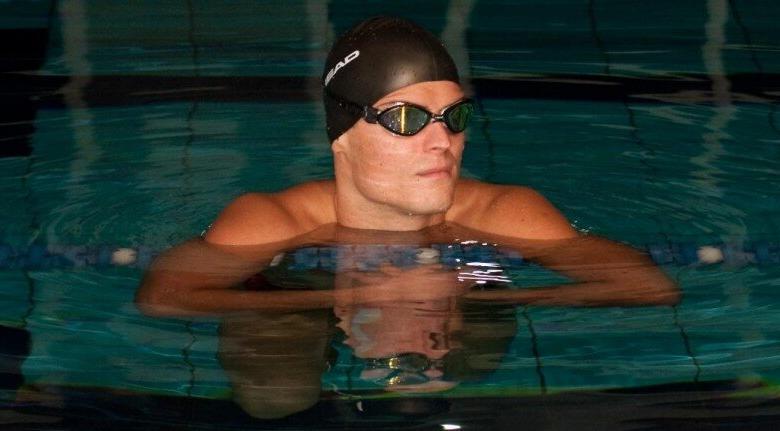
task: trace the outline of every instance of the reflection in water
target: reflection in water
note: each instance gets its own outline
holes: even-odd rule
[[[731,138],[725,130],[736,110],[732,103],[730,92],[731,85],[727,76],[723,61],[723,47],[725,43],[725,26],[728,16],[728,8],[726,0],[711,0],[707,2],[709,18],[705,25],[706,41],[702,48],[703,63],[712,82],[712,94],[714,105],[714,114],[706,127],[711,131],[703,135],[704,147],[705,151],[701,154],[692,158],[690,162],[702,168],[692,173],[695,178],[694,183],[710,198],[722,198],[722,191],[719,186],[719,178],[724,172],[715,166],[714,162],[726,153],[720,140]]]
[[[467,258],[464,252],[443,254],[430,247],[410,247],[367,244],[336,247],[309,247],[289,253],[287,258],[276,258],[272,269],[247,281],[246,288],[285,293],[284,287],[297,289],[306,283],[306,273],[315,277],[307,279],[316,287],[340,292],[332,309],[284,313],[259,311],[225,317],[221,324],[219,357],[232,382],[234,400],[252,416],[263,418],[283,417],[313,406],[321,397],[322,390],[339,394],[390,392],[420,393],[447,391],[465,379],[473,379],[496,368],[516,331],[514,315],[496,309],[512,310],[513,306],[463,304],[455,298],[477,282],[461,280]],[[378,286],[398,291],[401,284],[427,291],[423,294],[396,295],[392,302],[378,296],[365,300],[352,294],[355,287]],[[442,269],[442,258],[453,265],[450,269]]]
[[[256,247],[222,250],[197,241],[186,243],[161,256],[150,270],[138,296],[139,305],[148,313],[162,315],[213,312],[222,314],[218,357],[230,380],[235,402],[251,415],[260,418],[279,418],[309,409],[323,399],[395,394],[446,393],[459,390],[466,383],[479,387],[499,369],[519,332],[525,333],[527,325],[518,326],[517,305],[532,303],[554,305],[660,305],[676,301],[674,292],[653,290],[665,281],[649,259],[643,258],[630,249],[592,237],[561,241],[521,241],[484,235],[449,224],[415,232],[362,231],[330,226],[304,236],[295,247]],[[527,391],[536,394],[546,386],[534,335],[513,372],[528,372]],[[540,277],[524,270],[540,263],[577,281],[561,284],[562,276]],[[479,274],[484,278],[463,276],[475,273],[475,267],[502,272],[502,276]],[[250,255],[268,264],[251,263]],[[199,282],[212,287],[213,291],[197,287]],[[266,270],[253,275],[250,271],[267,266]],[[176,303],[160,295],[172,294]]]
[[[231,382],[234,400],[250,415],[260,418],[284,417],[312,406],[319,401],[321,392],[320,377],[327,367],[325,358],[332,333],[330,313],[323,310],[286,314],[276,313],[254,313],[227,317],[223,319],[220,329],[219,359]]]
[[[71,127],[76,150],[68,170],[70,176],[69,183],[83,185],[83,187],[67,187],[66,192],[66,202],[82,202],[81,194],[84,190],[92,187],[87,180],[96,162],[102,157],[103,153],[100,143],[96,140],[92,114],[84,100],[84,90],[91,80],[92,67],[88,60],[89,46],[87,35],[88,25],[86,6],[82,0],[66,0],[59,5],[62,24],[63,51],[63,60],[70,74],[68,82],[61,90],[71,118]],[[47,236],[50,243],[60,243],[54,227],[59,225],[59,221],[51,223]]]
[[[703,135],[705,152],[691,159],[693,163],[703,168],[693,173],[697,178],[694,182],[699,190],[710,198],[719,198],[723,196],[718,177],[726,173],[714,163],[728,154],[720,140],[734,138],[725,130],[736,115],[737,111],[730,94],[731,87],[723,60],[723,49],[726,42],[725,26],[729,16],[729,5],[727,0],[708,0],[707,5],[709,19],[705,26],[707,39],[702,49],[705,67],[712,81],[713,98],[715,103],[713,115],[706,127],[711,131]],[[741,209],[729,208],[721,214],[730,212],[734,215],[725,223],[716,222],[726,240],[740,239],[736,241],[736,248],[744,248],[741,238],[747,237],[747,227],[742,223],[735,223],[734,220],[744,220]],[[750,290],[737,280],[730,280],[723,286],[728,304],[736,309],[750,309]],[[760,331],[753,330],[740,333],[740,338],[746,342],[761,342],[766,339]],[[750,360],[748,355],[737,353],[736,358]]]
[[[441,40],[448,49],[451,54],[461,76],[461,85],[465,94],[473,94],[470,80],[468,79],[471,75],[471,67],[467,48],[466,33],[470,23],[470,16],[475,5],[475,0],[455,0],[450,2],[446,14],[446,25],[441,34]]]
[[[342,306],[332,312],[325,310],[285,313],[256,312],[229,316],[223,319],[220,330],[219,360],[231,380],[234,401],[250,415],[260,418],[274,418],[283,417],[308,409],[324,398],[378,394],[384,392],[424,393],[447,391],[466,381],[476,381],[495,371],[517,331],[516,321],[508,306],[470,304],[456,308],[446,307],[436,311],[426,310],[426,304],[408,303],[379,308]]]
[[[487,388],[485,380],[498,370],[519,332],[533,331],[528,324],[518,328],[516,305],[599,307],[621,305],[635,306],[675,304],[679,299],[679,289],[646,257],[632,248],[591,236],[553,241],[526,240],[491,235],[448,223],[413,232],[371,231],[328,225],[285,243],[250,246],[215,246],[198,239],[181,244],[158,257],[148,271],[135,300],[145,313],[158,316],[222,315],[219,358],[229,377],[236,403],[253,416],[264,418],[284,417],[316,405],[320,399],[373,395],[464,392],[462,388]],[[534,335],[511,372],[523,374],[522,391],[538,394],[545,386]]]
[[[306,79],[305,90],[310,100],[319,100],[322,96],[322,88],[320,80],[312,77],[318,77],[322,74],[322,67],[331,44],[335,39],[333,27],[328,20],[328,2],[306,0],[301,6],[306,18],[305,25],[298,29],[299,33],[295,37],[309,41],[307,52],[306,66],[307,70],[305,75],[312,78]],[[290,159],[282,168],[289,178],[297,178],[315,173],[315,175],[322,176],[323,172],[317,172],[315,167],[329,164],[322,161],[330,155],[323,151],[326,145],[326,136],[320,126],[326,122],[324,109],[321,104],[317,103],[306,107],[313,110],[313,119],[304,127],[300,127],[297,145],[300,149],[306,149]]]

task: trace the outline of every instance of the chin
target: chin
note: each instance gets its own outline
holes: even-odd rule
[[[408,206],[408,212],[417,215],[433,215],[446,212],[452,204],[452,198],[450,197],[437,199],[428,197]]]

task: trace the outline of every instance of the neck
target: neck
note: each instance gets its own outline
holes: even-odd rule
[[[339,188],[337,182],[334,202],[337,223],[342,226],[350,228],[391,231],[416,231],[440,224],[445,221],[445,213],[425,214],[413,214],[392,206],[380,203],[370,202],[360,198],[351,198],[343,193],[339,193]]]

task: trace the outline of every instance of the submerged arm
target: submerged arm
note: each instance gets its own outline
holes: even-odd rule
[[[278,309],[283,310],[321,308],[330,306],[332,302],[329,292],[311,291],[281,292],[267,291],[249,291],[232,288],[266,268],[277,253],[304,244],[309,238],[304,234],[316,227],[313,223],[299,223],[284,200],[272,195],[252,194],[240,197],[225,209],[204,238],[187,241],[165,252],[155,260],[145,275],[135,299],[137,305],[143,313],[158,316],[175,316],[216,313],[254,309]],[[301,192],[294,190],[287,195]]]
[[[470,292],[466,298],[544,305],[597,306],[638,305],[670,305],[679,302],[680,294],[678,286],[646,255],[631,247],[607,239],[579,234],[556,208],[542,196],[530,189],[518,187],[502,187],[485,212],[489,213],[494,223],[489,226],[490,233],[496,237],[493,241],[520,250],[526,259],[571,278],[575,283],[557,286],[508,290]]]
[[[574,283],[555,286],[491,291],[473,291],[465,296],[470,299],[557,306],[627,306],[674,305],[680,301],[680,289],[648,256],[628,246],[606,239],[593,236],[580,236],[570,239],[551,241],[535,241],[522,247],[528,259],[572,279]]]
[[[276,291],[249,291],[234,288],[266,266],[283,247],[222,247],[213,245],[201,239],[193,239],[168,250],[156,259],[145,275],[136,296],[135,301],[140,310],[146,314],[156,316],[180,316],[260,309],[275,309],[284,310],[322,308],[331,306],[330,292],[312,291],[280,292]]]

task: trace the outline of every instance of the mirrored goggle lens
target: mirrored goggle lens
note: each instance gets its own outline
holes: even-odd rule
[[[375,381],[386,386],[395,386],[418,385],[424,384],[430,381],[429,377],[422,373],[411,372],[396,370],[384,378]]]
[[[367,362],[366,369],[383,368],[415,372],[423,371],[434,365],[433,361],[424,355],[415,353],[405,353],[400,355],[384,358],[373,359]]]
[[[431,114],[425,110],[412,105],[400,105],[388,109],[380,114],[377,121],[383,126],[394,133],[406,136],[410,136],[419,132],[427,125],[431,118]],[[469,120],[474,110],[473,104],[466,100],[451,106],[443,112],[442,118],[449,130],[455,133],[463,132],[466,128]]]
[[[401,105],[391,108],[383,112],[378,118],[380,124],[389,130],[397,134],[408,136],[418,133],[428,122],[430,118],[430,114],[422,109],[413,106],[405,105]]]
[[[449,107],[443,114],[445,123],[452,132],[459,133],[465,130],[468,124],[470,118],[474,110],[474,106],[470,101],[465,101]]]

